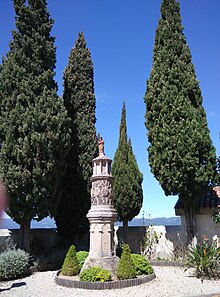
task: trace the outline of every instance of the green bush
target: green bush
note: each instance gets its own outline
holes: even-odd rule
[[[123,248],[121,257],[119,261],[116,273],[118,279],[129,279],[134,278],[137,276],[135,266],[132,260],[131,256],[131,252],[129,247],[128,244],[123,244]]]
[[[94,266],[86,269],[80,273],[80,280],[84,282],[101,282],[110,281],[111,279],[111,275],[109,271],[102,268],[98,266]]]
[[[6,280],[15,279],[25,275],[28,271],[29,263],[29,254],[22,250],[18,249],[18,250],[14,249],[12,250],[8,250],[0,254],[0,280]]]
[[[76,252],[78,253],[76,254],[79,265],[79,269],[81,269],[85,261],[88,256],[89,253],[86,251],[78,251],[80,252]]]
[[[50,255],[39,255],[34,257],[34,261],[33,265],[36,266],[38,271],[58,270],[61,269],[63,263],[66,255],[66,250],[53,250],[55,251],[51,251]]]
[[[52,261],[51,258],[52,257],[44,256],[40,255],[40,256],[35,257],[34,262],[34,267],[35,265],[37,267],[37,271],[43,272],[41,271],[46,271],[50,270],[50,266]]]
[[[61,273],[64,275],[70,276],[77,275],[79,271],[79,266],[76,254],[75,246],[73,245],[71,245],[67,253],[62,266]]]
[[[152,269],[151,265],[147,259],[143,256],[139,254],[131,254],[131,258],[135,266],[137,276],[138,275],[145,275],[152,274],[153,272],[153,267]]]
[[[213,243],[209,243],[207,239],[201,245],[197,245],[189,250],[186,261],[186,265],[189,267],[194,267],[196,270],[196,276],[200,278],[205,277],[211,278],[212,277],[220,277],[220,248],[215,247]]]

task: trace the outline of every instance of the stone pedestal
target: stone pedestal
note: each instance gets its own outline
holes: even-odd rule
[[[112,183],[111,164],[112,160],[105,156],[104,151],[104,142],[101,143],[102,146],[99,145],[99,156],[93,160],[93,175],[91,178],[92,183],[91,196],[91,208],[87,215],[90,225],[90,246],[89,255],[83,266],[82,270],[89,267],[96,266],[100,266],[111,271],[113,273],[115,273],[119,259],[115,256],[114,237],[114,223],[117,218],[117,214],[113,206],[112,195]]]

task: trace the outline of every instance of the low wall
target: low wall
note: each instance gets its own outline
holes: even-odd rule
[[[59,247],[65,244],[64,240],[59,236],[56,229],[31,229],[31,246],[34,253],[46,253],[52,249]],[[129,245],[133,253],[140,253],[144,238],[146,227],[129,227],[128,230]],[[9,242],[19,245],[19,229],[0,229],[0,251],[4,249],[5,245],[8,245]],[[166,226],[166,238],[173,242],[174,246],[177,244],[180,239],[178,234],[181,232],[181,226]],[[77,250],[89,250],[89,232],[80,237],[79,239],[75,244]],[[122,227],[118,227],[117,234],[119,244],[123,242],[123,232]]]
[[[31,247],[33,251],[33,253],[40,253],[44,254],[46,253],[57,246],[57,247],[63,244],[63,240],[62,239],[58,234],[56,229],[31,229]],[[19,248],[20,238],[20,230],[18,229],[0,229],[0,252],[5,249],[6,246],[11,245],[11,246],[15,245]]]
[[[145,234],[146,230],[146,227],[142,226],[140,227],[129,227],[128,230],[128,243],[132,252],[135,253],[140,253],[142,248]],[[177,225],[178,226],[165,226],[166,232],[166,238],[172,242],[175,248],[177,246],[180,240],[181,226]],[[123,228],[121,227],[120,226],[117,232],[119,243],[123,243]]]

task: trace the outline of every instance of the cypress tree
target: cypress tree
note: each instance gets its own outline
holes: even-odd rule
[[[61,272],[63,275],[72,276],[77,275],[79,272],[79,262],[78,262],[76,250],[74,245],[71,245],[67,253],[62,266]]]
[[[129,137],[128,142],[128,165],[130,168],[133,174],[134,178],[133,186],[133,190],[135,193],[135,198],[133,202],[133,205],[134,211],[132,215],[133,217],[139,214],[140,210],[142,206],[143,200],[143,191],[142,189],[143,175],[140,171],[138,167],[138,165],[135,156],[133,152],[131,140]]]
[[[112,167],[112,174],[114,179],[113,186],[113,200],[114,206],[117,212],[119,221],[123,221],[123,225],[124,241],[127,242],[128,222],[134,218],[139,213],[142,206],[143,198],[143,194],[141,185],[143,180],[143,177],[139,170],[132,148],[130,138],[129,141],[127,137],[126,114],[126,108],[125,103],[123,105],[121,119],[119,140],[118,147],[115,154]]]
[[[66,158],[68,165],[66,173],[63,180],[63,185],[64,191],[59,205],[57,214],[55,218],[59,232],[71,242],[76,235],[80,225],[84,225],[87,222],[86,215],[90,207],[90,178],[92,174],[92,159],[96,157],[97,151],[97,145],[95,124],[96,120],[95,115],[95,102],[93,74],[93,65],[90,51],[86,46],[86,42],[83,33],[79,33],[78,37],[73,48],[71,50],[67,66],[64,73],[64,89],[63,98],[66,109],[71,120],[71,137],[72,147]]]
[[[45,0],[29,0],[27,6],[25,0],[13,0],[16,17],[16,30],[12,32],[13,37],[7,57],[3,60],[0,79],[1,107],[0,128],[3,143],[0,155],[0,171],[10,198],[9,215],[20,225],[21,235],[21,247],[28,251],[30,246],[30,221],[34,218],[40,220],[48,215],[50,207],[57,203],[58,191],[61,179],[61,173],[65,171],[64,157],[69,149],[70,142],[67,113],[61,101],[56,94],[57,86],[54,80],[54,71],[56,59],[54,37],[50,36],[53,22],[47,10],[47,4]]]
[[[153,64],[145,95],[146,111],[146,126],[148,130],[148,139],[150,144],[148,150],[149,156],[149,162],[152,172],[162,187],[166,195],[179,195],[179,199],[183,201],[187,228],[188,242],[195,234],[195,213],[198,197],[207,189],[209,180],[213,178],[215,171],[216,162],[215,151],[210,138],[205,111],[202,105],[203,101],[199,84],[196,78],[195,70],[192,61],[191,54],[184,35],[181,20],[179,3],[175,0],[163,0],[161,6],[161,15],[156,32],[153,54]]]
[[[135,264],[133,262],[129,245],[127,244],[123,244],[122,254],[120,259],[118,265],[116,273],[118,279],[120,280],[131,279],[136,277],[137,276]]]

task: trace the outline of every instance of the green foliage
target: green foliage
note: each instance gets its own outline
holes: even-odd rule
[[[200,278],[205,277],[211,278],[214,277],[220,277],[220,248],[215,247],[214,243],[209,243],[206,239],[201,245],[197,245],[193,248],[190,249],[188,254],[187,256],[187,260],[186,265],[190,267],[194,267],[196,270],[196,276]]]
[[[56,250],[49,253],[51,254],[48,255],[39,255],[34,257],[34,266],[36,266],[38,271],[58,270],[61,269],[63,263],[66,255],[66,250]]]
[[[147,259],[143,256],[139,254],[131,254],[131,258],[135,266],[136,271],[136,275],[146,275],[151,274],[153,273],[153,269],[151,265]]]
[[[116,273],[118,279],[122,280],[125,279],[129,279],[134,278],[137,276],[136,269],[131,257],[131,252],[128,244],[123,244],[123,248],[121,257],[119,261]]]
[[[79,271],[79,265],[76,254],[75,246],[73,245],[71,245],[68,251],[64,260],[64,262],[62,266],[61,272],[63,275],[74,276],[72,275],[77,275]]]
[[[74,235],[78,229],[85,221],[87,213],[90,207],[90,178],[92,174],[92,159],[96,157],[97,151],[96,133],[95,124],[96,120],[95,115],[95,101],[93,75],[93,66],[90,51],[86,46],[86,42],[83,33],[80,32],[74,46],[71,50],[68,63],[64,73],[64,89],[63,98],[66,109],[71,120],[71,140],[72,146],[66,158],[68,164],[66,173],[63,179],[63,189],[62,198],[57,208],[57,213],[55,217],[56,222],[59,233],[72,242]],[[71,231],[69,228],[71,225]]]
[[[151,259],[154,253],[154,245],[158,243],[159,239],[157,232],[155,231],[153,226],[150,226],[146,228],[146,230],[143,241],[143,250],[144,254],[149,258],[147,259]]]
[[[112,167],[112,173],[114,180],[113,186],[114,200],[113,202],[115,207],[120,221],[131,220],[138,214],[142,206],[143,198],[142,186],[143,176],[139,170],[134,154],[132,149],[131,140],[127,138],[126,115],[126,109],[125,104],[123,104],[121,120],[120,129],[120,133],[118,147],[115,154]]]
[[[219,212],[215,212],[212,216],[214,223],[217,223],[215,224],[220,223],[220,213]]]
[[[109,271],[102,268],[98,266],[94,266],[86,269],[81,273],[80,274],[80,280],[84,282],[101,282],[110,281],[111,279],[111,275]]]
[[[85,261],[88,256],[89,252],[85,251],[78,251],[80,252],[76,252],[78,253],[76,254],[79,265],[79,269],[81,269]]]
[[[215,176],[216,162],[215,150],[210,138],[205,111],[202,105],[202,95],[192,62],[191,54],[183,32],[183,27],[181,23],[180,6],[176,0],[163,0],[161,6],[161,15],[156,32],[153,56],[153,64],[149,80],[147,82],[147,88],[145,96],[146,110],[146,126],[148,130],[148,140],[150,144],[148,150],[149,162],[152,172],[162,187],[166,195],[179,195],[184,204],[185,212],[189,214],[186,218],[188,224],[192,225],[186,231],[195,231],[193,226],[194,214],[193,210],[196,206],[196,202],[199,196],[207,190],[209,180]],[[191,237],[195,234],[187,234]]]
[[[6,280],[15,279],[24,276],[28,271],[29,255],[25,251],[18,249],[19,250],[12,249],[14,250],[8,250],[4,252],[0,253],[0,280]]]
[[[65,165],[64,158],[70,148],[69,123],[63,103],[57,95],[57,86],[54,80],[56,56],[54,42],[54,37],[50,36],[53,22],[48,12],[45,0],[29,0],[27,5],[25,0],[13,0],[16,17],[16,30],[12,32],[13,37],[7,57],[3,59],[0,80],[0,94],[1,98],[0,109],[0,133],[3,140],[3,144],[0,154],[0,172],[10,198],[10,215],[23,229],[23,239],[28,233],[29,223],[33,217],[39,220],[49,215],[49,209],[54,207],[59,199],[61,177],[65,171]]]

